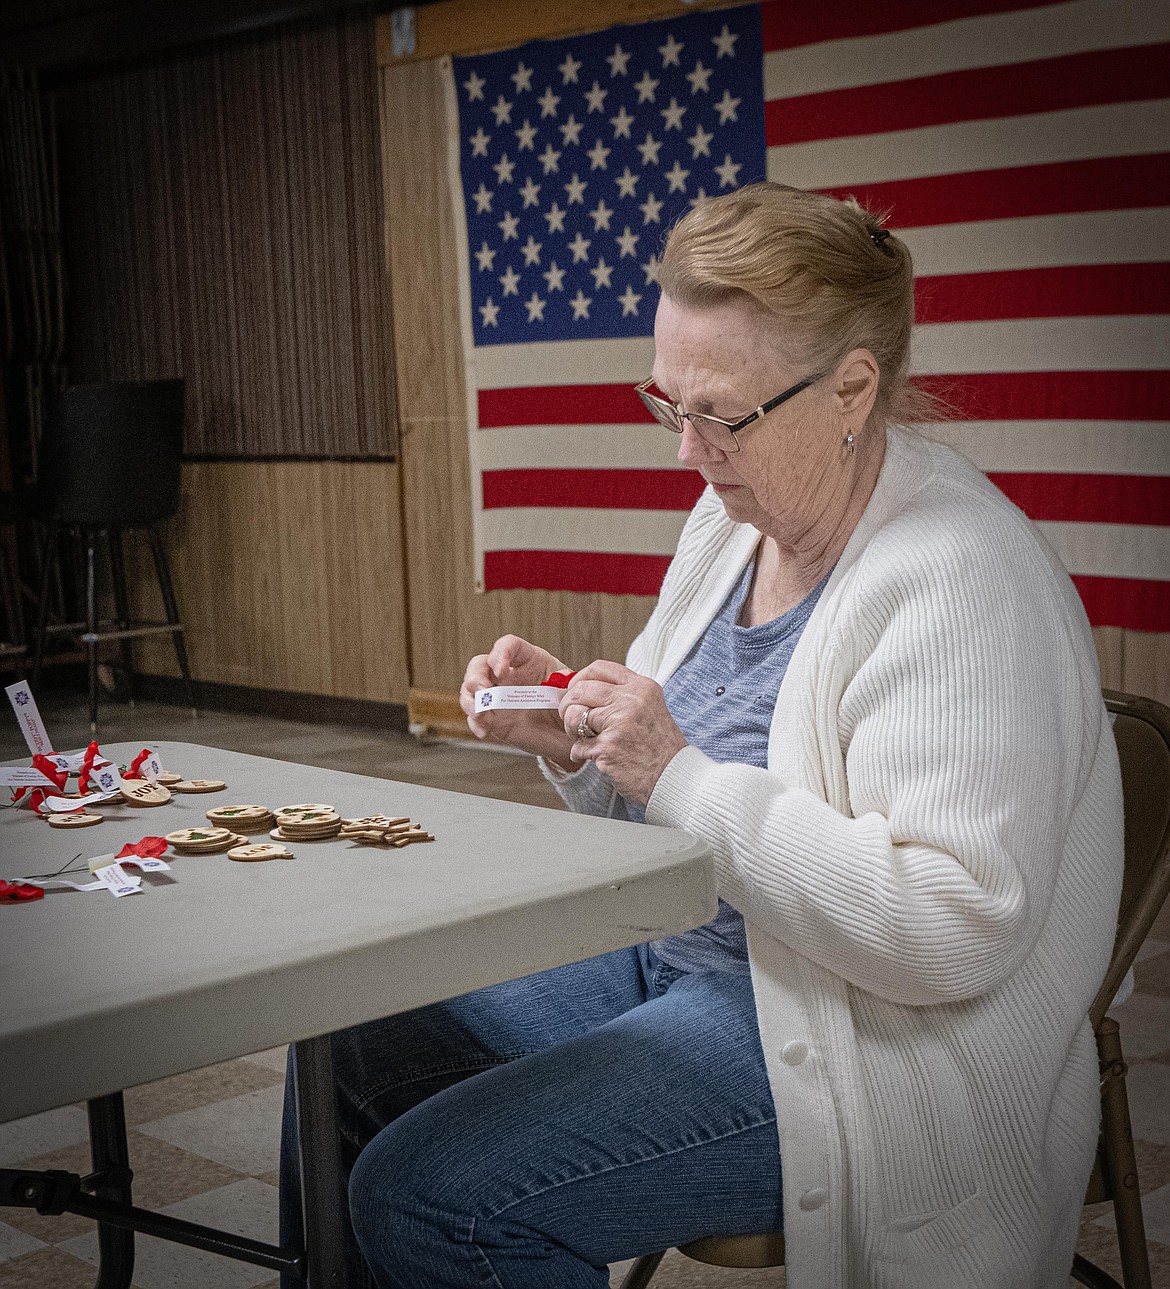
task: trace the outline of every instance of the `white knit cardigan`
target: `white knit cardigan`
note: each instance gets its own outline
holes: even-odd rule
[[[744,913],[760,1029],[779,1125],[789,1286],[798,1289],[1065,1289],[1099,1124],[1097,1059],[1087,1014],[1112,949],[1122,870],[1122,806],[1115,743],[1103,706],[1092,638],[1075,588],[1036,530],[964,457],[907,431],[891,428],[880,481],[799,642],[778,693],[765,768],[716,763],[689,746],[672,759],[648,803],[647,822],[686,829],[711,843],[720,896]],[[663,683],[686,657],[754,553],[760,533],[730,520],[709,488],[688,520],[655,611],[627,657],[630,667]],[[549,773],[572,809],[620,814],[611,784],[590,764],[572,777]]]

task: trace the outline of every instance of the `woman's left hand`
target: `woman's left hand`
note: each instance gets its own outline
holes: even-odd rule
[[[559,710],[567,733],[575,740],[570,755],[577,761],[593,760],[626,800],[645,806],[663,770],[678,751],[687,745],[684,736],[668,712],[660,685],[620,664],[599,659],[576,673],[561,701]],[[591,735],[577,736],[585,713]]]

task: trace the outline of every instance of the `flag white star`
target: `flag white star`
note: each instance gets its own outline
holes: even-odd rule
[[[742,164],[733,162],[730,154],[725,154],[724,162],[719,166],[713,168],[715,173],[720,176],[720,187],[734,187],[738,170],[742,168]]]
[[[725,22],[720,34],[711,37],[712,42],[717,46],[717,59],[725,56],[734,58],[734,46],[739,37],[738,34],[733,34]]]
[[[636,257],[636,244],[641,236],[631,231],[627,224],[622,234],[617,235],[615,239],[620,249],[620,259],[627,256]]]
[[[603,228],[608,231],[614,211],[606,205],[605,200],[601,199],[596,207],[589,213],[594,222],[594,232],[599,231]]]
[[[700,187],[694,197],[689,200],[688,204],[693,208],[703,201],[707,199],[707,195],[704,187]]]
[[[725,89],[722,99],[713,106],[720,116],[720,124],[725,124],[729,121],[737,121],[737,109],[742,100],[737,97],[733,98],[729,90]]]
[[[613,126],[615,139],[620,138],[631,138],[630,129],[635,117],[628,113],[623,103],[620,107],[618,114],[610,118],[611,125]]]
[[[648,285],[652,282],[657,283],[659,279],[660,260],[657,254],[652,254],[647,262],[643,263],[641,266],[645,276],[645,284]]]
[[[589,157],[591,162],[591,170],[599,169],[605,169],[607,165],[606,159],[612,150],[604,144],[602,140],[598,137],[592,149],[588,150],[585,155]]]
[[[570,114],[566,121],[558,127],[563,137],[563,146],[578,145],[581,132],[585,123],[577,122],[574,115]]]
[[[579,71],[583,65],[581,61],[573,59],[572,53],[568,53],[564,62],[559,65],[558,69],[562,73],[563,85],[567,85],[571,82],[577,84]]]
[[[521,252],[524,257],[525,266],[530,267],[540,263],[540,252],[542,247],[542,243],[536,242],[531,234],[530,234],[525,244],[520,247]]]
[[[467,91],[469,101],[483,100],[483,91],[486,84],[486,79],[480,76],[472,70],[467,81],[463,82],[463,86]]]
[[[551,86],[548,86],[543,94],[536,100],[541,108],[541,119],[552,116],[555,117],[558,105],[560,101],[560,97],[554,94]]]
[[[477,130],[476,134],[469,137],[468,141],[471,144],[473,157],[481,156],[486,157],[488,154],[488,146],[492,137],[484,132],[482,125]]]
[[[517,229],[519,221],[511,212],[505,212],[504,217],[496,224],[501,230],[504,241],[514,238],[518,240],[518,234]]]
[[[526,117],[522,126],[514,131],[518,138],[518,150],[534,150],[534,141],[538,128],[532,125]]]
[[[686,184],[690,171],[681,167],[680,161],[676,158],[672,168],[664,173],[669,185],[668,192],[685,192]]]
[[[506,123],[510,125],[512,104],[504,98],[502,93],[498,98],[496,103],[490,109],[496,117],[495,123],[498,126]]]
[[[642,210],[644,217],[644,225],[651,222],[660,223],[660,212],[664,203],[655,198],[654,193],[650,193],[645,202],[638,208]]]
[[[588,104],[587,114],[595,111],[599,112],[603,111],[604,100],[609,91],[600,86],[596,79],[591,89],[585,92],[584,96]]]
[[[478,306],[481,313],[483,327],[498,326],[497,318],[501,307],[493,303],[491,297],[488,297],[482,306]]]
[[[620,75],[627,75],[627,65],[632,53],[624,51],[619,43],[615,45],[613,53],[605,58],[611,68],[611,78]]]
[[[686,75],[686,79],[690,82],[692,95],[701,92],[707,92],[709,88],[709,81],[714,69],[708,69],[704,67],[701,61],[697,61],[694,70]]]
[[[547,283],[547,288],[549,292],[563,290],[563,279],[565,275],[565,270],[558,267],[554,259],[550,263],[549,268],[542,273]]]
[[[498,184],[511,183],[516,163],[510,161],[506,153],[491,167],[496,172]]]
[[[568,195],[568,204],[578,203],[583,204],[583,196],[584,192],[587,187],[587,182],[580,180],[576,172],[574,172],[571,181],[563,185]]]
[[[549,143],[542,154],[538,157],[543,167],[544,174],[547,175],[557,170],[561,152],[553,149],[551,143]]]
[[[568,243],[568,249],[572,252],[573,258],[573,263],[577,263],[587,260],[588,250],[591,244],[591,240],[584,238],[580,230],[578,230],[575,237],[572,242]]]
[[[620,197],[634,197],[639,176],[633,174],[628,165],[624,169],[623,174],[615,180],[618,188]]]
[[[653,102],[655,97],[655,92],[660,82],[650,76],[649,70],[646,70],[641,80],[635,83],[634,87],[638,93],[638,103]]]
[[[518,285],[521,279],[519,274],[514,271],[510,264],[504,274],[497,279],[501,282],[504,296],[513,295],[518,295]]]
[[[531,80],[534,69],[526,66],[520,61],[515,72],[510,77],[514,83],[517,94],[526,91],[531,91]]]
[[[543,216],[549,224],[549,233],[558,232],[564,232],[564,220],[567,213],[560,208],[558,204],[554,201],[549,209]]]
[[[662,141],[655,141],[648,131],[645,141],[636,148],[641,153],[643,165],[658,164],[658,154],[662,146]]]
[[[588,319],[589,313],[589,307],[592,303],[592,299],[584,296],[583,291],[579,289],[576,296],[569,302],[573,310],[573,320]]]
[[[714,136],[712,132],[706,132],[699,123],[694,134],[689,137],[687,141],[692,148],[694,160],[701,155],[711,156],[709,145]]]
[[[531,175],[527,176],[524,185],[518,190],[523,199],[523,209],[537,205],[541,185],[535,183]]]
[[[625,292],[616,298],[622,303],[622,316],[637,315],[638,311],[638,303],[642,298],[641,294],[635,293],[632,284],[627,284]]]
[[[486,188],[485,184],[481,181],[480,187],[471,195],[476,204],[476,214],[490,213],[493,196],[492,192]]]
[[[681,131],[682,118],[686,111],[686,107],[678,104],[676,99],[672,96],[669,106],[665,109],[661,109],[660,113],[664,119],[664,129],[669,130],[673,128]]]
[[[595,281],[595,289],[611,288],[611,277],[614,267],[607,264],[603,257],[599,257],[596,265],[589,270]]]
[[[683,42],[678,42],[671,32],[668,36],[665,44],[658,47],[658,51],[662,57],[664,68],[671,65],[680,66],[679,56],[684,46]]]
[[[543,321],[543,311],[547,302],[540,298],[534,290],[530,298],[524,302],[528,313],[527,321],[531,323],[535,321]]]
[[[475,255],[478,262],[478,266],[481,271],[492,271],[494,258],[497,252],[491,248],[485,240]]]

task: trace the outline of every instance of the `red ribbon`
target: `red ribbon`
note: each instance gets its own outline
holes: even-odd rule
[[[78,790],[80,795],[85,795],[88,787],[90,776],[93,770],[94,764],[99,755],[99,747],[97,741],[91,741],[84,755],[83,761],[79,771]]]
[[[130,856],[142,858],[161,858],[168,848],[168,843],[164,837],[156,836],[147,836],[137,842],[125,844],[115,857],[117,859]]]
[[[576,673],[575,671],[555,671],[542,683],[546,686],[555,688],[566,689]]]
[[[127,772],[122,777],[125,779],[141,779],[145,777],[141,772],[141,766],[148,759],[151,754],[150,749],[144,748],[138,755],[134,757]]]
[[[31,884],[16,882],[10,882],[0,879],[0,903],[21,903],[34,901],[43,898],[45,893],[43,888]]]
[[[34,754],[31,765],[51,780],[58,790],[64,790],[68,779],[68,772],[60,769],[44,754]],[[32,792],[28,805],[37,810],[47,795],[61,795],[61,792],[54,793],[43,787],[32,789],[28,785],[15,790],[13,797],[13,804],[21,800],[27,793]]]

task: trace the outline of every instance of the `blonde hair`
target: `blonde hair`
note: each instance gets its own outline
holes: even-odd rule
[[[661,291],[683,307],[703,309],[743,297],[776,323],[776,341],[809,371],[832,371],[850,350],[863,347],[872,353],[881,371],[873,419],[904,421],[938,419],[936,401],[909,382],[910,341],[914,315],[913,270],[910,252],[901,240],[881,227],[882,219],[851,198],[843,200],[771,182],[750,184],[729,194],[701,201],[670,231],[659,270]]]

